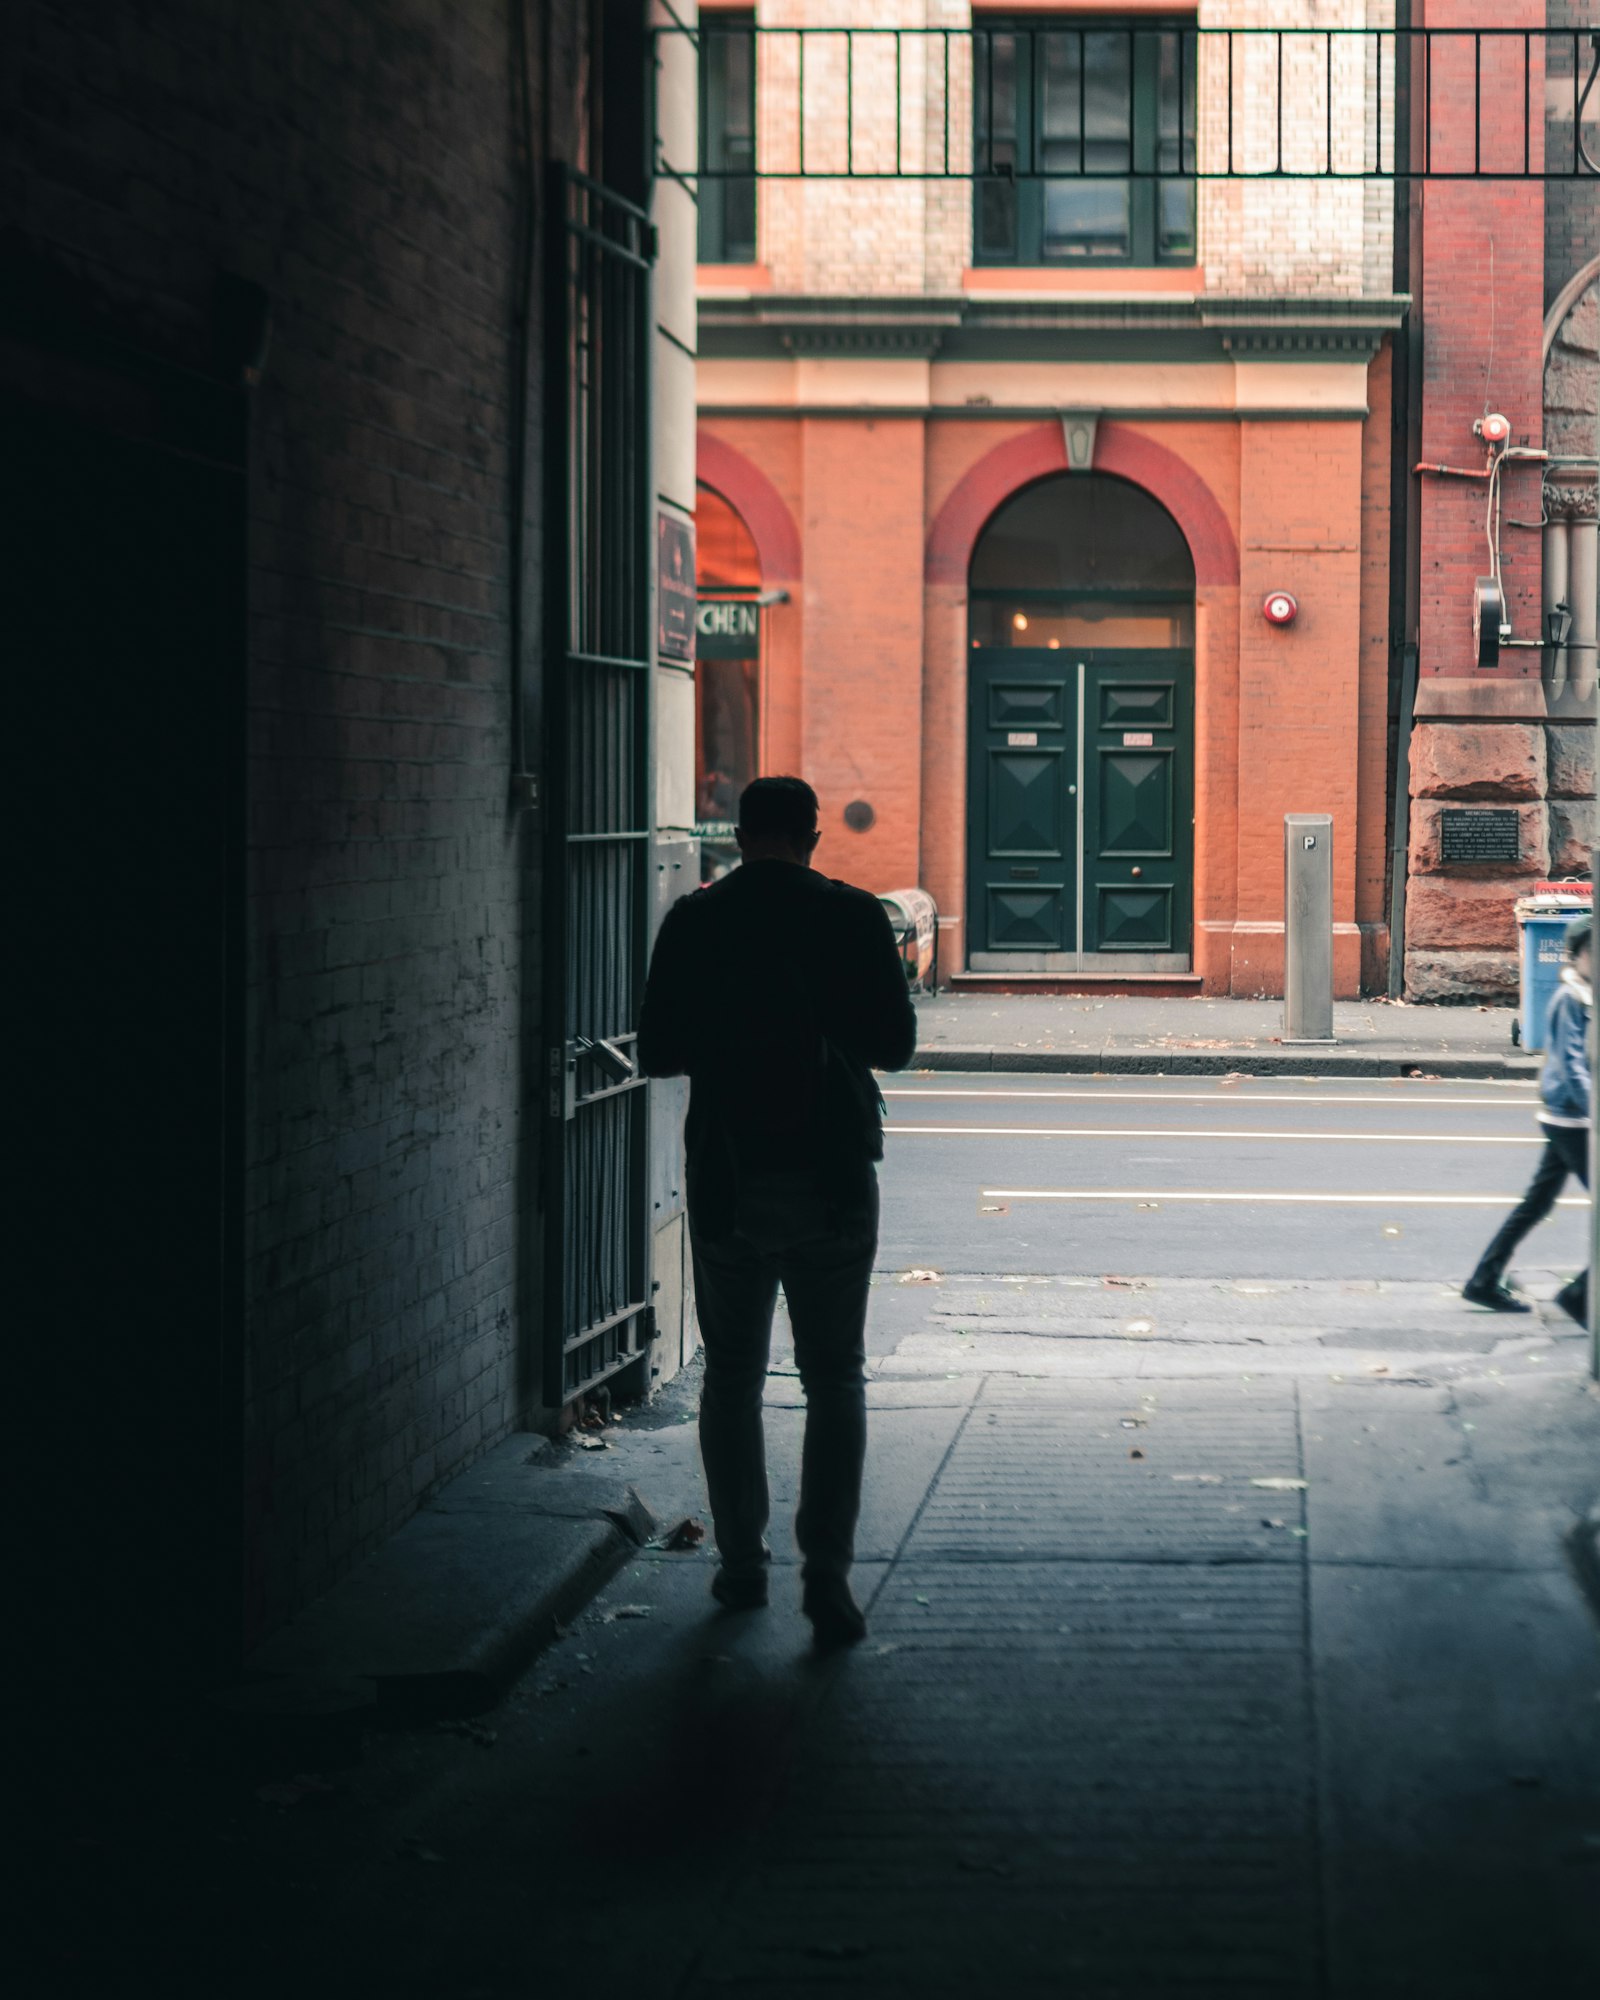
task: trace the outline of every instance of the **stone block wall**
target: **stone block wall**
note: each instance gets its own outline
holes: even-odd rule
[[[1418,722],[1411,747],[1411,811],[1408,861],[1406,995],[1414,1001],[1437,1002],[1513,999],[1518,987],[1516,901],[1539,879],[1587,878],[1594,823],[1595,729],[1588,721],[1524,720]],[[1520,827],[1517,861],[1468,869],[1443,863],[1440,841],[1440,818],[1451,808],[1488,806],[1515,810]]]

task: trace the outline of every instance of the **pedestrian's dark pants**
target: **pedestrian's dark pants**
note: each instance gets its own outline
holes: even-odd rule
[[[807,1576],[848,1573],[853,1557],[865,1451],[865,1321],[878,1224],[878,1196],[874,1181],[865,1204],[840,1221],[829,1217],[805,1185],[776,1178],[742,1186],[736,1226],[709,1236],[690,1211],[696,1307],[706,1356],[699,1433],[717,1545],[725,1572],[750,1573],[769,1560],[764,1538],[770,1507],[765,1461],[762,1399],[778,1285],[784,1289],[806,1409],[796,1536]]]
[[[1575,1175],[1586,1189],[1589,1183],[1588,1162],[1589,1133],[1586,1128],[1545,1125],[1546,1146],[1524,1196],[1487,1247],[1473,1275],[1473,1284],[1492,1286],[1500,1284],[1517,1245],[1551,1213],[1568,1177]],[[1582,1312],[1586,1310],[1587,1278],[1586,1271],[1564,1288]]]

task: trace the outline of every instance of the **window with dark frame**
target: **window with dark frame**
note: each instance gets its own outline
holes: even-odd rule
[[[1192,21],[1077,17],[1070,21],[989,20],[974,28],[974,262],[980,265],[1189,265],[1196,257],[1195,200],[1197,39]]]
[[[708,171],[698,185],[698,258],[701,263],[751,264],[756,259],[755,99],[756,41],[754,12],[725,12],[719,9],[705,17],[713,32],[701,33],[699,53],[700,158]]]

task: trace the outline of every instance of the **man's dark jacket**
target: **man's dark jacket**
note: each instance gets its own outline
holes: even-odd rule
[[[653,953],[640,1019],[637,1054],[649,1076],[689,1075],[693,1085],[686,1129],[689,1203],[697,1225],[715,1231],[731,1222],[741,1176],[775,1170],[813,1169],[818,1190],[830,1207],[845,1212],[869,1197],[870,1162],[883,1158],[881,1102],[870,1070],[900,1070],[914,1053],[916,1024],[903,963],[885,911],[872,895],[795,863],[751,861],[671,907]],[[797,1132],[794,1109],[797,1070],[815,1108]]]

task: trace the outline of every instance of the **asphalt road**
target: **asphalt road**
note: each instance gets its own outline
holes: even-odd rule
[[[1461,1280],[1533,1171],[1541,1144],[1533,1084],[1349,1080],[1247,1080],[944,1076],[886,1078],[888,1125],[879,1262],[887,1273],[920,1266],[965,1273],[1120,1273],[1149,1276]],[[1585,1196],[1571,1184],[1557,1213],[1526,1243],[1518,1266],[1533,1293],[1550,1292],[1584,1260]]]

